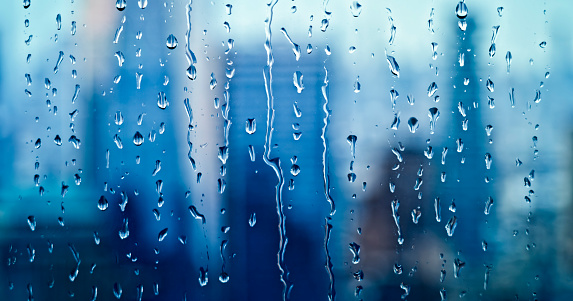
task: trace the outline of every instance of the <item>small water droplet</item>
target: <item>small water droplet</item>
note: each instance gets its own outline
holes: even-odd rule
[[[398,64],[394,57],[392,56],[387,55],[387,60],[389,67],[390,70],[393,75],[399,78],[400,69]]]
[[[146,8],[148,4],[148,0],[138,0],[138,5],[141,9],[145,9]]]
[[[31,4],[31,0],[23,0],[23,6],[26,10],[27,9],[29,8]]]
[[[354,264],[358,264],[360,261],[360,257],[359,255],[360,251],[360,247],[357,243],[353,242],[349,243],[349,248],[352,254],[353,254],[353,258],[352,263]]]
[[[160,241],[160,242],[164,240],[168,233],[168,228],[165,228],[159,232],[158,237],[158,241]]]
[[[301,93],[302,92],[304,88],[303,81],[303,74],[299,71],[297,71],[293,73],[293,83],[297,90],[297,93]]]
[[[164,92],[159,92],[158,94],[157,101],[157,105],[160,109],[164,110],[165,109],[169,106],[169,103]]]
[[[198,281],[199,279],[200,286],[206,286],[208,282],[208,271],[206,270],[202,267],[200,267],[200,273]]]
[[[454,216],[452,217],[451,217],[447,224],[445,226],[446,232],[447,230],[447,235],[451,237],[451,235],[452,237],[457,226],[457,218],[458,217]]]
[[[540,48],[544,49],[547,45],[546,41],[543,41],[539,44]]]
[[[486,169],[490,169],[491,167],[492,161],[492,157],[490,153],[486,153],[485,155],[485,159]]]
[[[36,227],[36,221],[35,216],[31,215],[32,216],[28,216],[27,221],[28,224],[31,230],[31,231],[35,231]]]
[[[353,1],[351,5],[350,6],[350,10],[353,17],[358,17],[360,14],[362,10],[362,5],[357,1]]]
[[[252,213],[249,218],[248,223],[250,227],[254,227],[256,223],[256,213]]]

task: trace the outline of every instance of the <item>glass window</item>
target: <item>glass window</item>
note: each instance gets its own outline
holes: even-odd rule
[[[3,265],[0,271],[0,296],[7,300],[306,300],[514,300],[565,300],[572,295],[571,226],[572,130],[570,16],[572,5],[566,2],[392,1],[270,1],[25,0],[3,3],[0,31],[0,169],[0,247]]]

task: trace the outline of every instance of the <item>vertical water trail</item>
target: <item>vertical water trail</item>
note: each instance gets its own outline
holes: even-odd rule
[[[197,63],[196,57],[190,47],[190,42],[191,36],[190,38],[191,28],[191,13],[192,9],[191,5],[193,0],[189,0],[189,2],[186,8],[187,16],[187,20],[186,43],[186,56],[189,66],[187,70],[187,75],[189,79],[194,80],[196,79],[196,69],[194,65]]]
[[[274,59],[272,51],[271,39],[272,35],[271,28],[273,13],[273,9],[279,0],[271,0],[268,4],[268,14],[265,20],[265,35],[266,37],[264,46],[267,54],[267,63],[263,70],[267,100],[267,110],[266,131],[263,160],[267,165],[273,169],[278,179],[278,183],[275,187],[276,193],[276,204],[278,217],[279,239],[279,249],[277,253],[277,262],[280,273],[280,279],[283,284],[283,300],[287,300],[291,285],[288,279],[288,274],[286,265],[284,259],[284,254],[288,240],[286,236],[285,219],[283,208],[282,192],[284,184],[284,180],[283,171],[280,164],[280,157],[271,158],[271,151],[273,128],[275,114],[274,103],[274,99],[272,87],[272,68],[274,63]]]
[[[335,283],[334,274],[332,268],[333,267],[330,254],[328,248],[332,226],[329,222],[332,219],[328,216],[325,220],[325,234],[324,245],[326,260],[325,266],[328,274],[330,283],[329,282],[328,300],[331,301],[335,300],[335,294],[336,296],[335,287]]]
[[[330,194],[330,182],[328,174],[327,148],[327,141],[326,134],[327,128],[329,124],[329,110],[328,87],[329,83],[327,66],[324,66],[325,74],[323,85],[321,89],[323,97],[325,101],[323,106],[323,110],[325,114],[323,121],[324,123],[322,130],[321,137],[323,145],[322,163],[323,167],[323,177],[324,191],[326,199],[330,205],[330,216],[334,215],[336,210],[334,201]]]

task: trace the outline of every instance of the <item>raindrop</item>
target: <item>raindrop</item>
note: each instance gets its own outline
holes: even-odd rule
[[[498,7],[497,10],[498,16],[501,17],[502,17],[502,13],[504,8],[502,7]]]
[[[124,118],[121,112],[122,111],[117,111],[115,114],[115,116],[114,121],[116,125],[122,125],[124,121]]]
[[[448,222],[445,226],[446,232],[447,230],[447,235],[451,237],[451,235],[452,237],[457,226],[457,217],[455,216],[453,216]]]
[[[359,81],[359,77],[357,77],[354,83],[354,93],[359,93],[361,88],[361,85]]]
[[[428,88],[427,91],[428,97],[432,97],[434,95],[438,88],[437,84],[434,82],[432,82]]]
[[[487,88],[489,92],[494,92],[494,83],[490,80],[492,79],[488,79],[486,83],[486,88]]]
[[[303,74],[299,71],[297,71],[293,73],[293,83],[297,90],[297,93],[301,93],[302,92],[304,88],[303,81]]]
[[[422,213],[421,212],[420,207],[416,207],[418,208],[413,209],[411,213],[413,223],[416,224],[418,224],[419,218],[420,218]]]
[[[118,64],[120,68],[123,64],[125,60],[124,54],[120,51],[118,51],[114,54],[117,58],[118,60]]]
[[[350,10],[353,17],[358,17],[360,14],[362,10],[362,5],[357,2],[359,1],[353,1],[351,5],[350,6]]]
[[[434,202],[435,216],[437,222],[441,222],[441,209],[440,200],[439,198],[435,198]]]
[[[140,146],[144,141],[144,139],[142,135],[138,130],[134,135],[133,139],[133,143],[137,146]]]
[[[485,202],[485,207],[484,211],[485,215],[489,215],[491,208],[494,202],[492,197],[490,195]]]
[[[202,267],[200,267],[200,273],[198,281],[199,279],[200,286],[206,286],[208,282],[208,271],[206,270]]]
[[[351,263],[356,264],[360,262],[359,252],[360,254],[360,247],[357,243],[353,242],[351,243],[349,243],[349,248],[353,255],[353,259]]]
[[[81,144],[80,138],[79,140],[75,135],[72,135],[68,140],[68,142],[72,143],[72,144],[75,149],[79,149],[79,148]]]
[[[539,45],[543,50],[545,48],[547,44],[546,41],[542,41]]]
[[[540,90],[536,90],[536,94],[534,100],[535,103],[539,103],[541,100],[541,92]]]
[[[455,278],[459,278],[460,276],[461,269],[465,266],[465,262],[461,261],[459,258],[455,258],[453,265],[454,267],[454,276]]]
[[[387,55],[387,61],[391,72],[394,76],[399,77],[399,75],[400,71],[399,66],[394,57],[392,56]]]
[[[35,143],[34,145],[36,149],[39,149],[41,146],[41,140],[42,139],[38,138]]]
[[[464,144],[461,138],[460,138],[456,140],[457,150],[457,152],[462,152],[463,150]]]
[[[491,154],[490,153],[486,153],[485,155],[485,159],[486,169],[490,169],[491,168],[492,158]]]
[[[123,145],[121,139],[118,134],[115,134],[113,138],[114,141],[118,149],[122,149],[123,147]]]
[[[158,241],[160,241],[160,242],[164,240],[168,233],[168,228],[165,228],[159,232],[158,237]]]
[[[434,134],[435,126],[436,122],[439,117],[439,110],[435,107],[433,107],[429,109],[429,111],[428,115],[430,119],[430,134]]]
[[[456,14],[459,19],[463,19],[467,17],[468,11],[467,7],[464,1],[461,1],[457,4],[456,9]]]
[[[301,51],[300,46],[292,41],[292,40],[284,27],[280,29],[282,30],[281,31],[285,37],[291,45],[292,46],[292,50],[295,56],[295,60],[298,61],[300,57],[301,53]]]
[[[512,59],[512,55],[510,51],[509,50],[506,54],[505,58],[507,66],[507,73],[510,73],[510,68]]]
[[[145,9],[146,8],[148,4],[148,0],[138,0],[138,5],[141,9]]]
[[[116,6],[117,10],[122,11],[126,8],[126,0],[117,0],[116,2]]]
[[[31,3],[31,1],[29,0],[23,0],[23,6],[26,10],[27,9],[30,7]]]
[[[126,239],[129,235],[128,223],[128,219],[124,217],[121,229],[119,231],[119,237],[122,239]]]
[[[102,211],[105,211],[107,209],[109,205],[107,200],[103,195],[99,197],[98,204],[97,203],[98,208]]]
[[[178,42],[176,38],[173,34],[171,34],[167,37],[166,44],[167,48],[172,50],[176,48],[178,44]]]
[[[250,227],[254,227],[256,223],[256,213],[252,213],[249,218],[248,223]]]
[[[355,150],[357,138],[355,135],[349,135],[347,138],[347,142],[349,143],[350,147],[350,151],[353,158],[355,158]]]
[[[493,42],[490,46],[489,50],[488,51],[490,58],[493,58],[496,52],[496,44],[494,43]]]
[[[157,100],[157,104],[159,108],[163,110],[167,108],[169,105],[169,103],[164,92],[159,92],[158,95]]]
[[[36,221],[35,216],[31,215],[32,216],[28,216],[27,221],[28,224],[31,230],[31,231],[35,231],[36,227]]]
[[[200,214],[195,206],[192,205],[188,207],[188,208],[193,218],[201,220],[201,223],[204,224],[205,224],[206,220],[204,215]]]
[[[411,117],[408,121],[408,127],[411,133],[415,133],[417,129],[419,126],[418,119],[414,117]]]
[[[325,32],[329,25],[329,21],[327,19],[323,19],[321,22],[321,31],[324,32]]]
[[[514,88],[510,88],[509,93],[509,98],[511,107],[514,108],[515,106],[515,105]]]
[[[294,164],[293,164],[290,171],[292,175],[296,177],[300,172],[300,167],[298,165]]]
[[[255,118],[248,118],[246,121],[246,132],[250,135],[254,134],[256,131],[256,122]]]

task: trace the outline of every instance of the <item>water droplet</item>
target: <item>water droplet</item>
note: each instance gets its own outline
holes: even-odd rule
[[[411,133],[415,133],[417,129],[419,126],[418,119],[414,117],[410,117],[408,121],[408,127]]]
[[[437,84],[434,82],[432,82],[428,88],[427,91],[428,97],[432,97],[434,95],[438,88]]]
[[[29,0],[23,0],[23,6],[26,10],[27,9],[30,7],[31,3],[31,1]]]
[[[452,237],[457,226],[457,218],[458,217],[454,216],[452,217],[451,217],[447,224],[445,226],[446,232],[447,230],[447,235],[451,237],[451,235]]]
[[[102,211],[104,211],[108,208],[109,204],[106,198],[103,195],[99,197],[98,204],[97,203],[98,208]]]
[[[116,6],[117,10],[122,11],[126,8],[126,0],[117,0],[116,2]]]
[[[144,139],[142,135],[138,130],[134,135],[133,139],[133,143],[137,146],[140,146],[144,141]]]
[[[75,135],[73,135],[68,139],[68,143],[69,141],[73,146],[75,149],[79,149],[79,148],[81,144],[80,138],[79,140]]]
[[[158,237],[158,241],[160,241],[160,242],[164,240],[168,233],[168,228],[165,228],[159,232]]]
[[[328,19],[323,19],[321,22],[321,31],[324,32],[325,32],[329,25],[329,23]]]
[[[138,5],[141,9],[145,9],[146,8],[148,4],[148,0],[138,0]]]
[[[416,207],[418,208],[413,209],[411,213],[413,223],[416,224],[418,224],[420,218],[422,213],[421,212],[420,207]]]
[[[491,167],[492,161],[492,157],[490,153],[486,153],[485,155],[485,159],[486,169],[490,169]]]
[[[510,51],[507,51],[505,58],[507,66],[507,73],[510,73],[511,62],[512,60],[512,55]]]
[[[254,134],[256,131],[256,122],[255,118],[248,118],[246,121],[246,132],[250,135]]]
[[[199,279],[200,286],[206,286],[208,282],[208,271],[206,270],[202,267],[200,267],[200,273],[198,281]]]
[[[399,78],[399,75],[400,71],[399,66],[394,57],[392,56],[387,55],[387,60],[389,67],[390,70],[393,75]]]
[[[486,83],[486,88],[487,88],[489,92],[494,92],[494,83],[490,80],[492,79],[488,79]]]
[[[197,219],[201,220],[201,223],[204,224],[205,224],[206,220],[204,215],[200,214],[195,206],[192,205],[188,207],[189,211],[194,218]]]
[[[539,45],[543,50],[545,48],[547,44],[546,41],[542,41]]]
[[[169,106],[169,103],[164,92],[159,92],[158,94],[157,101],[157,105],[160,109],[164,110],[165,109]]]
[[[357,137],[354,135],[349,135],[347,138],[347,142],[349,143],[350,147],[350,151],[353,158],[355,158],[355,152]]]
[[[292,46],[292,50],[295,56],[295,60],[298,61],[300,57],[301,53],[301,49],[299,45],[293,42],[289,35],[288,34],[285,28],[281,28],[281,31],[285,37],[291,45]]]
[[[435,126],[436,122],[439,117],[439,110],[435,107],[433,107],[429,109],[429,111],[428,115],[430,119],[430,134],[434,134]]]
[[[120,284],[116,282],[113,286],[113,290],[114,296],[118,299],[120,299],[122,295],[122,289]]]
[[[489,215],[491,208],[494,202],[492,197],[490,195],[485,202],[485,207],[484,211],[485,215]]]
[[[541,92],[538,88],[536,91],[536,94],[534,100],[535,103],[539,103],[541,100]]]
[[[360,251],[360,247],[357,243],[353,242],[351,243],[349,243],[349,248],[353,255],[353,258],[352,263],[354,264],[358,264],[360,261],[360,257],[359,255]]]
[[[490,46],[489,50],[488,51],[490,58],[493,58],[496,52],[496,44],[494,43],[493,42]]]
[[[166,44],[167,48],[172,50],[176,48],[178,44],[178,42],[176,38],[173,34],[171,34],[167,37]]]
[[[456,14],[459,19],[463,19],[467,17],[468,11],[467,7],[464,1],[461,1],[457,4],[456,9]]]
[[[252,213],[249,218],[248,223],[250,227],[254,227],[256,223],[256,213]]]
[[[35,143],[34,145],[36,149],[39,149],[41,146],[41,140],[42,139],[38,138]]]
[[[126,239],[129,235],[128,222],[128,218],[124,218],[123,221],[121,228],[119,231],[119,237],[122,239]]]
[[[457,150],[457,152],[462,152],[463,150],[464,144],[461,138],[460,138],[456,140]]]
[[[115,124],[118,125],[122,125],[124,121],[124,118],[121,112],[122,111],[116,111],[114,119]]]
[[[465,266],[465,262],[461,261],[459,258],[455,258],[453,265],[454,267],[454,276],[455,278],[459,278],[460,276],[461,269]]]
[[[294,164],[293,164],[290,171],[292,175],[296,177],[300,172],[300,167],[298,165]]]
[[[28,224],[31,230],[31,231],[35,231],[36,227],[36,221],[35,216],[31,215],[32,216],[28,216],[27,221]]]
[[[293,83],[297,90],[297,93],[301,93],[302,92],[304,88],[303,81],[303,74],[299,71],[297,71],[293,73]]]
[[[362,5],[357,2],[359,1],[353,1],[351,5],[350,6],[350,10],[353,17],[358,17],[360,14],[362,10]]]

